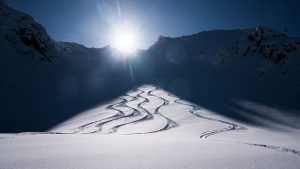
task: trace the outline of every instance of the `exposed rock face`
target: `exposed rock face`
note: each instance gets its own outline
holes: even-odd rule
[[[32,57],[37,57],[41,60],[45,60],[51,62],[55,57],[54,51],[55,45],[55,41],[51,39],[42,25],[38,23],[30,16],[21,12],[15,10],[7,6],[5,2],[1,0],[0,5],[0,20],[1,24],[0,31],[0,35],[13,45],[17,48],[21,49],[25,55],[28,55]]]

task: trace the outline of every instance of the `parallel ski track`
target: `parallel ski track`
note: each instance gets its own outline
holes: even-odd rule
[[[153,114],[152,114],[146,109],[142,106],[143,104],[148,103],[150,102],[148,98],[143,96],[142,95],[147,92],[144,91],[144,90],[138,88],[135,90],[140,92],[136,95],[132,96],[128,94],[125,95],[133,99],[127,100],[121,97],[119,98],[123,101],[113,104],[107,106],[106,109],[118,111],[118,114],[114,115],[114,116],[99,120],[94,121],[83,125],[77,128],[79,130],[73,133],[82,133],[86,134],[97,133],[101,132],[103,126],[108,124],[116,120],[118,120],[124,118],[128,118],[132,117],[141,116],[141,118],[140,119],[132,120],[127,120],[129,121],[112,127],[107,134],[109,134],[117,132],[118,128],[119,128],[128,124],[135,123],[143,122],[147,120],[152,120],[153,118]],[[162,128],[158,130],[149,132],[135,133],[131,133],[134,134],[142,134],[158,132],[160,131],[169,129],[177,126],[177,123],[166,117],[162,115],[159,111],[160,108],[169,104],[167,100],[161,97],[155,95],[151,93],[154,91],[159,89],[155,88],[152,90],[148,91],[146,96],[151,96],[156,97],[162,100],[163,102],[164,103],[156,108],[154,113],[163,117],[167,120],[167,124]],[[143,101],[137,104],[137,108],[128,105],[128,103],[138,99],[143,99]],[[126,107],[132,109],[132,113],[127,115],[120,109],[117,107]],[[85,128],[87,128],[94,125],[99,129],[97,130],[92,132],[84,133]]]
[[[156,97],[162,100],[163,102],[163,104],[157,107],[155,110],[154,114],[159,115],[166,119],[167,123],[164,127],[158,130],[147,132],[140,132],[128,134],[125,135],[143,134],[146,134],[159,132],[165,130],[167,130],[174,127],[178,126],[178,124],[170,119],[163,115],[159,112],[160,108],[164,106],[167,106],[169,103],[166,99],[159,97],[151,93],[157,90],[159,89],[156,86],[154,89],[147,92],[147,95],[150,96]],[[149,102],[149,99],[143,96],[140,95],[146,92],[142,90],[138,88],[137,88],[141,93],[137,96],[143,98],[148,101],[145,102]],[[148,119],[153,119],[153,115],[147,110],[143,107],[142,106],[143,103],[142,103],[137,106],[141,109],[142,109],[150,114],[151,114],[151,118]]]
[[[190,106],[192,108],[189,112],[196,116],[200,118],[206,119],[208,120],[222,123],[228,126],[229,127],[225,127],[225,128],[208,131],[205,132],[200,135],[200,138],[207,138],[214,135],[224,132],[232,131],[237,130],[246,130],[246,128],[242,126],[226,121],[212,118],[210,117],[203,116],[197,113],[198,110],[201,110],[201,108],[195,105],[187,103],[183,103],[181,98],[180,100],[180,98],[174,101],[175,103],[187,106]],[[174,95],[168,93],[168,97],[169,96],[176,98],[178,97],[172,96]]]
[[[146,109],[142,105],[151,101],[145,96],[142,96],[142,94],[146,93],[143,89],[137,88],[135,90],[140,92],[137,95],[133,96],[126,94],[132,100],[128,100],[121,97],[119,99],[122,101],[107,106],[106,109],[111,110],[117,111],[117,114],[106,118],[90,122],[75,128],[76,132],[29,132],[19,133],[16,135],[25,135],[48,134],[69,134],[80,133],[84,134],[97,133],[101,132],[102,127],[107,124],[116,120],[133,117],[141,116],[141,118],[133,120],[129,120],[123,123],[112,127],[107,134],[115,133],[119,128],[128,124],[142,122],[146,120],[153,120],[153,114],[154,114],[164,117],[167,121],[167,123],[165,126],[158,130],[147,132],[136,133],[126,134],[127,135],[141,134],[154,133],[169,129],[178,126],[179,124],[165,116],[160,113],[160,109],[164,106],[169,105],[169,101],[163,97],[153,94],[154,91],[160,90],[157,86],[152,90],[148,91],[146,95],[158,98],[162,100],[163,104],[159,105],[152,114]],[[202,109],[195,105],[185,102],[181,99],[169,93],[167,95],[176,99],[174,101],[175,103],[191,107],[192,108],[189,112],[198,117],[204,119],[221,123],[227,125],[224,128],[207,131],[201,134],[199,138],[207,138],[217,134],[230,131],[241,130],[247,130],[245,127],[226,121],[200,115],[200,114],[196,112]],[[228,142],[236,143],[241,144],[258,147],[264,148],[284,153],[287,153],[295,155],[300,156],[300,151],[282,146],[276,146],[272,145],[242,142],[227,141]],[[137,100],[142,99],[144,100],[137,104],[137,108],[127,105],[132,101]],[[89,133],[84,133],[84,130],[91,126],[98,128],[97,130]],[[132,110],[132,113],[126,114],[120,109],[117,107],[126,107]],[[227,140],[215,140],[218,141],[225,141]]]

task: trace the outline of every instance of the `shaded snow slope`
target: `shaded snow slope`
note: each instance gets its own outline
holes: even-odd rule
[[[299,86],[300,60],[300,49],[299,38],[293,38],[272,29],[264,27],[259,27],[255,29],[241,30],[220,30],[201,32],[194,35],[175,38],[160,37],[157,43],[140,55],[144,57],[136,67],[137,70],[145,70],[141,73],[135,73],[147,83],[147,79],[155,77],[153,81],[167,90],[186,99],[194,102],[206,108],[226,116],[245,122],[257,125],[266,125],[261,121],[257,121],[254,116],[269,121],[275,120],[279,123],[289,125],[293,125],[298,128],[297,122],[299,118],[300,106],[299,102],[300,94]],[[251,102],[271,108],[261,111],[240,105],[240,102]],[[295,119],[294,122],[277,120],[274,111],[285,113],[289,119]]]

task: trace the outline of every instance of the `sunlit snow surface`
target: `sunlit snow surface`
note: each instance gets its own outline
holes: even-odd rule
[[[264,129],[237,122],[219,115],[187,101],[181,99],[163,90],[151,85],[145,85],[135,89],[116,99],[105,104],[82,113],[57,126],[48,132],[40,133],[0,134],[0,168],[75,168],[102,168],[106,169],[131,168],[170,168],[174,169],[203,168],[298,168],[300,164],[300,130],[286,128],[279,130]]]

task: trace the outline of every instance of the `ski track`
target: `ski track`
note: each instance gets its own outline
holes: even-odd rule
[[[260,147],[268,149],[273,150],[284,153],[294,154],[295,155],[300,156],[300,151],[298,150],[288,148],[279,146],[275,146],[263,144],[258,144],[250,143],[240,142],[240,143],[252,146]]]
[[[246,130],[246,128],[236,124],[222,120],[216,119],[209,117],[207,117],[200,115],[197,111],[202,109],[197,106],[192,104],[186,103],[181,102],[182,99],[178,98],[178,99],[174,101],[175,103],[187,106],[190,106],[192,108],[189,112],[198,117],[201,118],[212,121],[214,121],[222,123],[228,126],[229,127],[225,127],[225,128],[208,131],[205,132],[200,135],[200,138],[207,138],[213,135],[215,135],[224,132],[236,130]],[[177,98],[177,97],[174,96],[168,93],[169,96]]]
[[[123,126],[128,124],[137,122],[142,121],[149,119],[153,118],[152,117],[152,115],[147,111],[142,111],[127,105],[126,104],[125,102],[124,106],[129,108],[133,109],[135,113],[131,116],[126,116],[131,119],[126,119],[129,121],[127,122],[126,122],[116,125],[112,127],[111,128],[109,134],[112,133],[113,133],[117,132],[118,128],[122,127]],[[145,98],[143,101],[138,104],[137,103],[138,107],[140,107],[140,105],[147,102],[147,101]],[[133,100],[137,100],[139,98],[137,97],[133,97],[132,101]],[[137,119],[132,119],[135,117],[140,117]],[[115,119],[117,120],[121,119],[120,117],[119,119]],[[127,96],[129,96],[128,94]]]
[[[150,96],[156,97],[162,100],[163,102],[163,104],[156,108],[155,113],[156,113],[163,117],[168,121],[167,125],[165,129],[169,129],[175,127],[179,126],[178,125],[176,122],[168,118],[160,113],[159,110],[164,106],[165,106],[169,105],[169,101],[164,98],[157,96],[151,93],[154,91],[158,90],[160,89],[156,87],[155,90],[149,91],[148,94]]]
[[[163,104],[162,104],[157,107],[156,108],[153,114],[160,116],[164,118],[167,122],[166,125],[158,130],[156,130],[148,132],[137,132],[129,134],[126,134],[126,135],[141,134],[155,133],[158,132],[170,129],[178,126],[178,124],[176,122],[161,114],[159,111],[163,106],[167,106],[169,103],[169,101],[161,97],[157,96],[151,93],[157,90],[159,90],[159,88],[155,87],[154,89],[147,92],[147,96],[152,96],[158,98],[163,101]],[[143,96],[141,96],[142,93],[144,93],[146,92],[140,89],[136,89],[142,92],[139,94],[141,95],[138,96],[148,100],[146,101],[149,102],[149,101],[150,100]],[[139,106],[140,108],[150,113],[151,115],[151,113],[144,108],[140,105]],[[152,118],[153,118],[153,116],[152,114]]]
[[[213,121],[219,122],[230,126],[220,129],[219,129],[208,131],[205,132],[200,135],[200,138],[207,138],[214,135],[224,132],[238,130],[247,130],[247,128],[241,126],[233,123],[221,120],[203,116],[195,112],[201,109],[199,107],[192,104],[185,103],[179,102],[183,99],[178,99],[173,102],[175,102],[179,104],[189,106],[193,108],[190,111],[192,114],[197,116],[198,117]],[[300,156],[300,151],[298,150],[288,148],[280,146],[276,146],[263,144],[252,143],[242,142],[232,142],[235,143],[243,144],[251,146],[260,147],[268,149],[273,150],[284,153],[294,154],[295,155]],[[178,97],[174,96],[173,95],[168,93],[168,95],[172,97],[176,98]],[[217,140],[220,141],[225,141],[223,140]]]
[[[130,119],[126,119],[129,121],[127,122],[126,122],[112,126],[106,134],[109,134],[117,132],[117,129],[122,126],[135,122],[144,120],[150,116],[151,116],[151,114],[149,115],[147,111],[139,111],[139,110],[127,105],[128,102],[134,101],[139,99],[139,96],[144,92],[140,92],[137,96],[134,97],[127,94],[125,94],[133,99],[129,101],[125,100],[127,99],[121,98],[124,100],[121,103],[107,106],[107,108],[111,108],[121,113],[121,115],[107,122],[97,124],[97,127],[99,127],[99,130],[92,133],[94,133],[101,132],[101,128],[105,125],[107,125],[112,122],[115,122],[116,120],[120,120],[124,118],[132,118]],[[121,110],[113,106],[117,105],[129,108],[129,109],[133,110],[133,113],[128,115],[124,115],[126,114]],[[144,99],[143,101],[137,104],[138,106],[138,107],[142,104],[146,102],[148,102],[148,100]],[[141,118],[134,119],[132,119],[136,117],[140,117]]]
[[[114,120],[120,118],[124,117],[124,113],[118,109],[113,107],[115,106],[119,106],[123,105],[126,101],[126,99],[120,98],[122,101],[108,106],[107,105],[106,109],[118,111],[118,114],[117,114],[113,116],[98,120],[91,122],[90,122],[79,127],[76,129],[80,129],[74,133],[80,133],[84,132],[85,129],[91,126],[98,126],[100,131],[101,129],[101,127],[100,126],[104,124]]]
[[[166,130],[179,126],[176,122],[165,116],[160,113],[160,109],[165,106],[169,106],[169,101],[164,97],[153,94],[154,91],[160,90],[160,88],[152,86],[154,87],[154,89],[146,91],[142,89],[142,87],[137,88],[131,91],[140,93],[134,95],[126,94],[122,97],[118,98],[120,101],[116,103],[106,106],[106,109],[115,111],[119,112],[117,114],[112,116],[97,120],[89,122],[78,127],[74,128],[75,132],[23,132],[16,135],[25,135],[48,134],[73,134],[77,133],[84,134],[96,134],[94,133],[108,134],[117,133],[119,128],[126,125],[131,124],[140,123],[149,120],[153,120],[153,116],[160,116],[164,118],[167,122],[164,126],[157,130],[150,131],[144,132],[137,132],[126,134],[125,135],[143,134],[152,133],[158,132]],[[202,133],[199,137],[202,138],[207,138],[215,135],[220,133],[239,130],[247,130],[247,128],[234,123],[201,115],[198,111],[202,109],[199,106],[189,103],[169,93],[166,94],[169,96],[175,98],[174,103],[182,105],[191,107],[190,113],[200,118],[224,124],[226,127],[219,129],[210,130]],[[294,154],[295,155],[300,156],[300,151],[293,149],[287,148],[284,146],[278,146],[254,143],[240,142],[229,141],[229,142],[264,148],[284,153]],[[163,101],[163,103],[155,108],[153,114],[143,107],[143,104],[150,103],[149,96],[157,98]],[[126,114],[122,108],[126,108],[132,110]],[[130,105],[133,101],[143,100],[136,104]],[[102,129],[108,125],[106,132],[102,132]],[[225,140],[214,140],[217,141],[227,141]],[[123,97],[131,98],[132,99],[127,99]]]
[[[125,96],[130,97],[132,100],[128,100],[121,97],[119,99],[122,101],[107,106],[106,109],[117,111],[119,113],[113,116],[98,120],[87,123],[76,128],[74,133],[89,134],[96,133],[109,134],[113,133],[117,133],[119,128],[128,124],[140,123],[149,120],[153,120],[154,115],[163,117],[168,122],[163,127],[158,130],[136,133],[129,133],[132,134],[140,134],[153,133],[169,129],[178,126],[178,124],[160,113],[159,111],[161,107],[169,105],[169,101],[161,97],[152,94],[152,92],[158,90],[157,86],[155,88],[148,91],[144,90],[140,88],[136,88],[136,89],[132,91],[138,91],[139,93],[135,95],[126,94]],[[162,100],[163,104],[159,105],[155,110],[153,114],[148,111],[143,105],[150,102],[149,96],[158,98]],[[131,109],[133,113],[125,114],[121,107],[125,107]],[[139,99],[144,101],[139,102],[136,106],[129,105],[130,103]],[[102,133],[102,129],[107,126],[111,128]],[[115,125],[111,123],[116,123]],[[93,130],[88,130],[91,128]]]
[[[85,134],[92,133],[100,132],[101,131],[101,127],[105,124],[115,120],[118,119],[120,119],[126,117],[125,113],[117,108],[113,107],[116,106],[124,106],[124,105],[127,101],[126,99],[120,98],[118,98],[122,100],[123,101],[107,106],[106,109],[111,110],[119,111],[118,112],[118,114],[114,115],[114,116],[98,120],[91,122],[88,123],[81,126],[77,128],[79,130],[74,133],[81,133]],[[85,132],[86,129],[90,127],[94,127],[92,128],[96,129],[96,130],[88,132]]]

